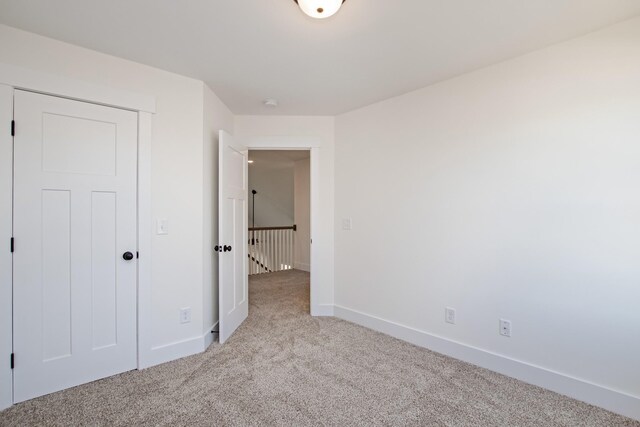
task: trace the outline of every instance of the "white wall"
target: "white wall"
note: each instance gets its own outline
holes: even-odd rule
[[[298,228],[295,234],[294,268],[306,271],[310,271],[310,159],[302,159],[294,163],[294,222]]]
[[[152,175],[152,217],[169,219],[169,234],[165,236],[152,235],[152,254],[141,253],[141,257],[152,257],[152,298],[151,331],[145,331],[147,345],[140,356],[143,367],[196,352],[203,348],[203,325],[211,323],[211,313],[203,314],[203,285],[205,278],[203,274],[204,196],[203,130],[230,125],[231,119],[227,111],[218,105],[211,107],[211,95],[207,95],[202,82],[36,35],[0,25],[0,61],[36,71],[54,74],[111,88],[154,96],[157,102],[157,113],[153,116],[152,155],[151,163]],[[179,324],[179,310],[183,307],[192,307],[192,323]],[[203,105],[210,110],[208,114],[222,114],[217,123],[204,125]]]
[[[204,93],[203,123],[204,127],[203,133],[204,137],[203,152],[203,202],[204,206],[203,225],[203,265],[204,269],[203,276],[203,332],[207,338],[207,343],[210,344],[213,337],[211,332],[218,322],[218,253],[212,250],[218,243],[218,153],[219,131],[224,130],[233,135],[233,114],[207,85],[203,85]]]
[[[336,120],[336,183],[335,301],[342,316],[409,333],[449,340],[585,381],[579,387],[589,388],[589,383],[615,392],[612,402],[597,402],[640,418],[640,219],[640,17],[602,31],[339,116]],[[513,321],[513,337],[506,338],[497,334],[500,317]],[[444,323],[445,306],[457,308],[457,325]],[[342,218],[352,218],[352,231],[341,230]],[[626,409],[619,406],[615,399],[626,400]]]
[[[283,148],[308,147],[313,146],[311,156],[311,174],[318,177],[312,185],[317,187],[317,199],[312,198],[312,236],[313,240],[312,251],[311,294],[311,315],[333,315],[334,240],[334,117],[276,116],[235,116],[234,128],[236,139],[251,148]]]
[[[262,167],[258,162],[249,165],[249,183],[248,206],[249,226],[253,225],[253,196],[250,191],[254,189],[258,192],[255,196],[255,227],[264,227],[291,226],[294,222],[294,166],[277,168],[269,167]]]

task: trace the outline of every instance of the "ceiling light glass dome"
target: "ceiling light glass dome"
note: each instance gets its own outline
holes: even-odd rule
[[[299,6],[304,13],[311,17],[319,19],[327,18],[333,15],[338,11],[345,0],[294,0]]]

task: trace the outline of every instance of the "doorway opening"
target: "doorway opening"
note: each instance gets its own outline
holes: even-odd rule
[[[277,286],[285,281],[292,281],[308,288],[311,262],[311,195],[310,150],[249,150],[248,187],[248,274],[250,278],[250,285],[269,282],[271,286]],[[309,296],[305,302],[305,311],[309,312]]]

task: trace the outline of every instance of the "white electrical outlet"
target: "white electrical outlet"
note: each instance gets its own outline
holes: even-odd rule
[[[191,307],[186,307],[188,308],[184,308],[180,309],[180,323],[184,324],[185,323],[190,323],[191,321]]]
[[[450,307],[446,307],[445,310],[445,320],[446,322],[451,324],[455,324],[456,318],[456,311],[455,309]]]
[[[512,328],[511,321],[506,319],[500,319],[499,325],[500,327],[500,335],[507,337],[511,337],[511,332]]]
[[[346,231],[348,231],[352,229],[352,222],[351,218],[346,218],[342,219],[342,229]]]

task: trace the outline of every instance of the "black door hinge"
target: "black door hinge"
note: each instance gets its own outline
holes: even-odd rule
[[[11,123],[11,136],[15,136],[15,120],[12,120]]]
[[[139,253],[137,250],[136,255],[136,259],[140,258],[139,257]]]
[[[14,251],[14,239],[12,236],[10,239],[10,252],[13,253]]]
[[[15,364],[15,360],[14,353],[11,353],[10,358],[10,368],[13,369],[14,369]]]

